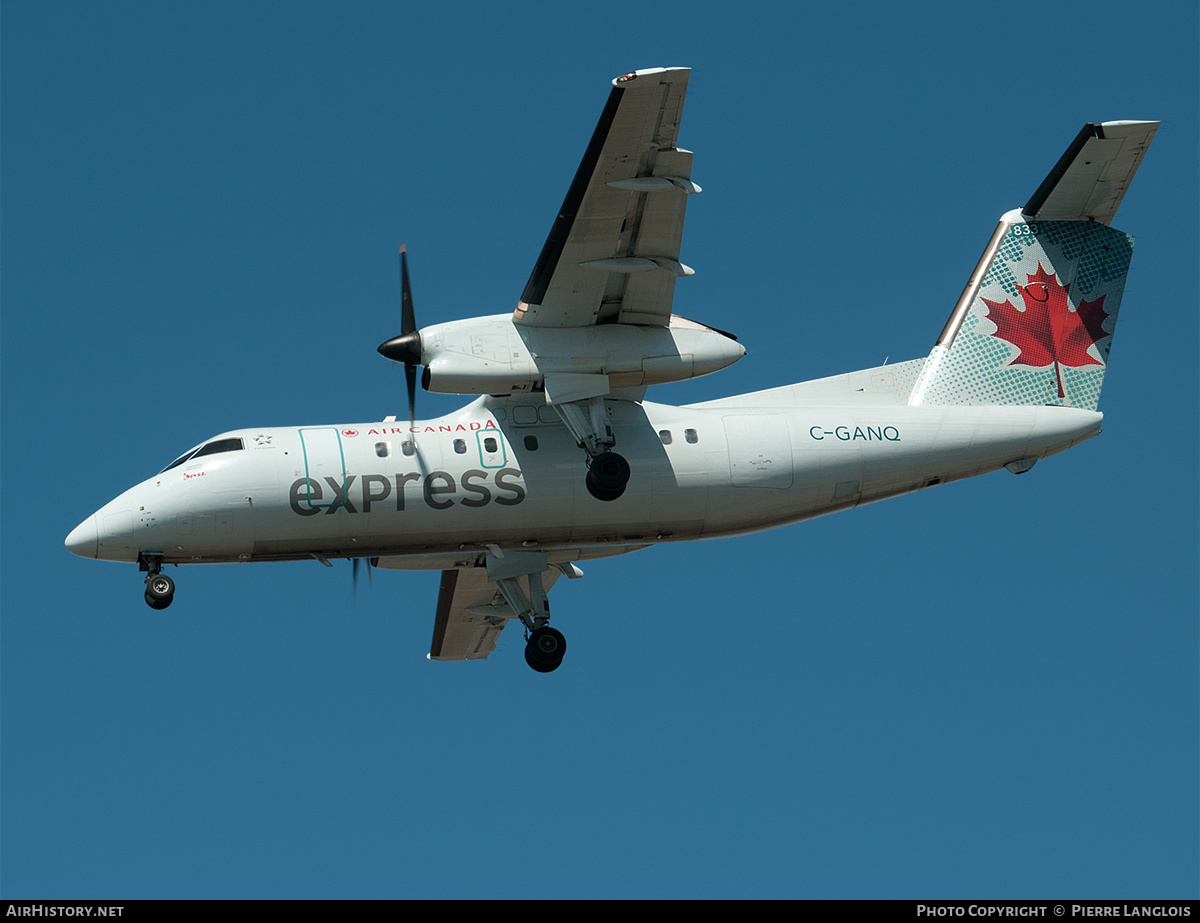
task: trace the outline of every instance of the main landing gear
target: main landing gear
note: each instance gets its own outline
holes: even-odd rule
[[[494,582],[508,605],[525,627],[527,640],[525,658],[528,665],[537,672],[546,673],[554,671],[562,662],[566,649],[566,641],[562,633],[548,625],[550,613],[543,575],[549,566],[545,554],[541,552],[509,551],[502,558],[489,553],[486,564],[488,577]],[[528,594],[519,580],[525,576]],[[583,575],[576,569],[572,569],[575,576]]]
[[[627,459],[612,450],[617,442],[607,421],[608,411],[603,398],[593,397],[585,400],[568,401],[552,405],[578,444],[588,454],[588,470],[585,483],[590,494],[600,501],[613,501],[622,496],[630,478],[631,470]]]
[[[161,572],[161,556],[142,555],[138,558],[141,569],[148,571],[145,583],[145,592],[144,597],[147,605],[156,610],[164,609],[171,605],[175,590],[175,585],[172,579]]]

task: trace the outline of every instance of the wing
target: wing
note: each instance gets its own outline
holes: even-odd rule
[[[486,567],[472,567],[443,571],[429,658],[433,660],[452,661],[487,658],[495,648],[498,637],[507,623],[516,614],[505,601],[495,583],[488,579]],[[547,593],[560,574],[556,568],[550,568],[541,575]]]
[[[1118,121],[1099,124],[1087,123],[1069,148],[1023,209],[1025,216],[1047,220],[1065,220],[1089,218],[1109,226],[1160,123],[1155,121]]]
[[[692,153],[675,147],[690,70],[685,68],[658,68],[616,77],[610,97],[514,314],[517,324],[556,327],[579,327],[602,323],[617,323],[666,326],[670,317],[676,278],[693,272],[678,261],[687,196],[701,190],[690,181]]]

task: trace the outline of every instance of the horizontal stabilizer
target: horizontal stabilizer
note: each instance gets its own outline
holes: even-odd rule
[[[1107,225],[1111,223],[1160,123],[1156,121],[1116,121],[1099,124],[1087,123],[1021,212],[1027,219],[1058,220],[1091,219]]]

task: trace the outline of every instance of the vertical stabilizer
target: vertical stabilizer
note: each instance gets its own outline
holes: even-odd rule
[[[982,404],[1061,405],[1096,410],[1133,248],[1133,237],[1108,226],[1159,123],[1149,122],[1117,122],[1086,126],[1024,209],[1004,215],[913,388],[909,404]]]

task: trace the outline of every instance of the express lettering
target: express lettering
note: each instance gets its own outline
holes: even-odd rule
[[[397,474],[392,477],[378,474],[346,475],[344,483],[333,477],[324,477],[324,483],[312,478],[297,478],[289,489],[290,508],[299,515],[333,514],[340,510],[356,515],[360,510],[354,503],[359,502],[361,512],[369,513],[383,505],[386,509],[404,512],[407,497],[406,484],[413,483],[413,497],[419,496],[433,510],[446,510],[458,504],[470,508],[481,508],[492,502],[504,506],[514,506],[524,501],[526,493],[521,481],[522,472],[515,468],[501,468],[494,473],[474,468],[463,473],[461,486],[452,473],[441,470],[431,471],[423,477],[415,472]]]
[[[832,430],[824,430],[819,424],[809,428],[810,436],[813,440],[822,441],[827,437],[833,437],[841,441],[901,441],[898,430],[895,426],[873,427],[855,427],[852,432],[848,426],[839,426]]]

